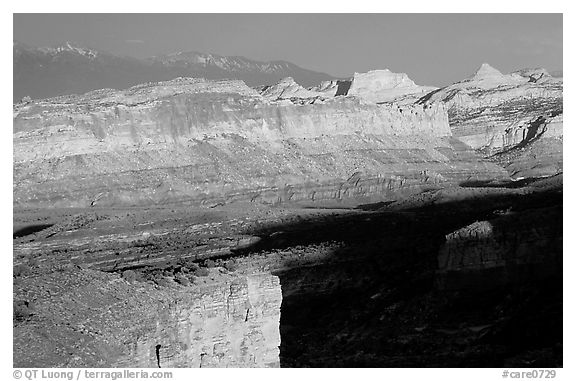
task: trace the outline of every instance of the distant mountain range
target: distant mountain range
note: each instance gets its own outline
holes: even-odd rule
[[[57,46],[46,48],[36,48],[14,41],[13,48],[13,101],[16,102],[26,96],[36,99],[76,93],[81,94],[92,90],[104,88],[124,89],[140,83],[170,80],[177,77],[200,77],[208,79],[239,79],[253,87],[273,84],[286,77],[291,77],[300,84],[307,87],[317,85],[324,81],[335,79],[331,75],[305,69],[286,61],[261,62],[238,56],[229,57],[195,52],[182,52],[142,59],[118,56],[67,42]]]

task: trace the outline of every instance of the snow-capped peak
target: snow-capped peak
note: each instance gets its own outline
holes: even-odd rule
[[[88,48],[72,42],[67,41],[64,43],[53,47],[39,48],[44,52],[50,54],[58,54],[64,52],[69,52],[87,57],[88,58],[93,59],[98,56],[98,51]]]

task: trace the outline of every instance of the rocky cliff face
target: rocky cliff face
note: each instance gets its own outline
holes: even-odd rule
[[[351,85],[351,80],[332,80],[328,81],[323,81],[320,85],[310,88],[310,90],[321,93],[325,96],[331,97],[338,96],[347,95]]]
[[[182,205],[165,207],[70,209],[15,212],[17,223],[49,222],[44,218],[67,221],[14,240],[14,362],[16,367],[201,366],[277,366],[278,350],[281,366],[505,366],[517,366],[535,361],[547,367],[562,363],[562,177],[521,182],[517,188],[512,181],[478,187],[457,187],[421,193],[397,202],[373,204],[354,209],[272,208],[265,206],[224,205],[209,209]],[[261,238],[240,244],[240,233]],[[230,250],[220,250],[227,241]]]
[[[394,102],[400,104],[410,105],[414,103],[425,94],[437,89],[436,87],[428,86],[421,86],[416,84],[410,79],[406,73],[394,73],[387,69],[382,70],[374,70],[364,73],[355,73],[351,79],[345,80],[338,80],[324,81],[319,85],[309,89],[317,96],[330,97],[349,95],[355,96],[362,99],[367,102],[376,103],[381,103]]]
[[[185,79],[139,85],[124,91],[100,90],[86,94],[19,103],[14,106],[14,225],[20,227],[14,234],[14,364],[18,367],[232,367],[319,366],[513,366],[544,357],[543,367],[561,365],[561,358],[562,178],[512,182],[507,173],[519,178],[562,171],[562,98],[554,98],[558,82],[539,70],[522,71],[506,76],[485,65],[474,77],[452,87],[435,91],[410,106],[412,93],[378,105],[380,99],[348,94],[349,81],[331,81],[309,91],[289,80],[260,93],[241,82]],[[454,134],[491,156],[490,162]],[[398,90],[415,87],[400,76]],[[299,208],[303,206],[359,206],[355,208]],[[365,94],[382,95],[376,87],[367,86]],[[475,139],[503,144],[477,145]],[[495,341],[499,335],[514,335],[503,342]]]
[[[42,317],[42,321],[35,321],[17,327],[19,333],[15,338],[14,364],[18,367],[44,366],[59,367],[278,367],[280,339],[279,326],[282,295],[278,278],[268,274],[256,274],[244,276],[227,275],[185,287],[172,282],[160,287],[137,281],[129,282],[116,275],[62,265],[61,268],[39,274],[21,280],[14,297],[16,302],[22,301],[31,314]]]
[[[488,289],[510,284],[514,284],[548,278],[562,271],[562,207],[557,207],[543,208],[527,211],[502,211],[503,215],[488,221],[478,221],[451,233],[446,236],[446,241],[440,250],[438,259],[439,267],[437,282],[442,289],[468,289],[473,288]]]
[[[552,77],[543,69],[525,69],[509,74],[504,74],[484,63],[472,77],[426,95],[420,99],[419,104],[431,104],[439,101],[444,102],[447,107],[452,131],[455,136],[472,147],[483,151],[489,155],[512,151],[529,150],[534,159],[542,164],[532,165],[521,157],[517,160],[502,162],[514,177],[552,175],[562,171],[562,139],[563,85],[562,79]],[[533,149],[531,144],[537,142],[539,148]],[[509,154],[507,158],[512,159]]]
[[[522,131],[524,138],[511,148],[498,153],[493,156],[494,160],[508,171],[513,178],[543,177],[563,172],[563,114],[548,118],[541,117],[532,122],[530,128]],[[518,132],[509,131],[510,134],[517,134]]]
[[[301,105],[286,101],[270,102],[240,82],[181,79],[168,82],[141,85],[125,91],[103,90],[80,95],[14,105],[14,205],[63,206],[115,205],[162,203],[175,201],[211,204],[243,200],[269,203],[305,201],[340,200],[354,198],[385,197],[441,183],[502,176],[504,172],[496,166],[482,160],[467,147],[452,138],[445,109],[441,104],[405,106],[366,103],[354,97],[343,97]]]
[[[301,98],[305,99],[308,98],[325,97],[323,93],[312,90],[314,89],[309,90],[296,83],[292,77],[286,77],[276,84],[271,86],[267,86],[261,91],[261,95],[266,98],[273,101],[278,100],[296,98]]]
[[[523,75],[516,73],[505,75],[484,63],[476,74],[469,79],[454,84],[427,95],[419,102],[423,104],[441,101],[447,105],[452,130],[455,136],[474,148],[491,150],[495,152],[512,147],[525,139],[531,123],[540,117],[548,119],[562,113],[562,81],[552,77],[541,71],[537,78],[530,75],[528,70],[520,71]]]

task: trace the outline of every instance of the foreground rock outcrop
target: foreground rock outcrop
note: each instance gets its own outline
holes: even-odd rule
[[[562,272],[562,206],[556,206],[526,211],[501,211],[502,215],[487,221],[478,221],[451,233],[446,236],[446,241],[439,253],[439,262],[438,285],[444,289],[464,289],[477,288],[484,290],[501,286],[546,279]]]
[[[501,168],[482,159],[468,147],[452,137],[446,112],[442,104],[404,106],[367,103],[355,97],[342,97],[302,105],[286,101],[269,101],[239,81],[216,82],[192,79],[180,79],[174,81],[141,85],[124,91],[101,90],[86,94],[14,105],[14,202],[16,206],[70,206],[150,204],[172,202],[189,202],[210,205],[241,200],[276,204],[286,202],[341,202],[348,199],[380,200],[444,183],[502,177],[506,174]]]
[[[15,210],[15,222],[26,225],[62,221],[35,233],[22,232],[14,242],[14,364],[18,367],[140,367],[275,366],[290,367],[391,367],[472,367],[562,366],[562,177],[537,181],[508,181],[423,192],[399,201],[372,204],[353,209],[293,208],[230,204],[210,209],[181,205],[158,207]],[[226,241],[235,247],[227,252],[212,249]],[[234,238],[242,234],[260,238],[241,242]]]
[[[14,295],[17,332],[14,342],[14,366],[19,367],[166,367],[279,367],[279,349],[280,341],[279,326],[282,295],[278,278],[269,274],[257,274],[245,276],[219,275],[218,279],[186,287],[170,281],[163,282],[163,287],[139,281],[128,281],[117,275],[82,269],[72,265],[60,264],[58,268],[44,268],[34,276],[20,278]],[[40,320],[28,318],[40,315]]]

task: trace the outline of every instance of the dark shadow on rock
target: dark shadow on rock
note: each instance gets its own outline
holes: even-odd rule
[[[520,150],[541,137],[545,133],[545,129],[543,130],[540,129],[541,126],[546,123],[547,119],[543,116],[539,116],[537,119],[530,122],[525,135],[521,142],[516,145],[496,154],[495,156],[506,154],[510,152]]]
[[[459,186],[466,188],[500,188],[515,189],[524,187],[543,179],[539,177],[531,177],[518,180],[497,181],[485,180],[466,181],[459,184]]]
[[[13,239],[18,238],[24,237],[29,235],[37,233],[50,227],[54,225],[52,224],[39,224],[35,225],[30,225],[19,229],[13,232]]]
[[[338,80],[337,83],[337,90],[335,94],[335,96],[343,96],[347,95],[349,90],[351,86],[352,81],[350,80]]]
[[[391,211],[385,205],[365,206],[360,210],[313,218],[294,223],[269,226],[249,233],[263,239],[245,250],[243,254],[274,250],[315,252],[325,243],[338,242],[327,254],[304,264],[295,256],[281,264],[276,272],[280,279],[283,295],[280,326],[281,338],[280,356],[282,367],[484,367],[523,366],[562,367],[562,194],[560,190],[517,195],[513,194],[497,195]],[[501,268],[467,267],[463,273],[467,281],[459,282],[459,269],[440,275],[438,269],[438,254],[448,234],[483,219],[491,222],[493,231],[505,253]],[[527,264],[517,259],[524,251],[529,251]],[[452,287],[439,287],[439,276],[447,277],[442,281]],[[507,210],[511,215],[502,217],[499,210]],[[546,218],[537,217],[545,212]]]

